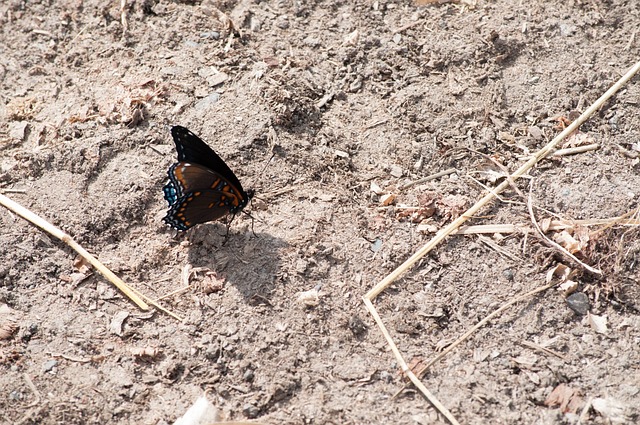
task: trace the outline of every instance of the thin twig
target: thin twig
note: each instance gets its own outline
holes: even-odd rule
[[[545,291],[557,285],[559,282],[553,282],[523,294],[507,302],[479,322],[471,328],[433,359],[426,364],[425,372],[432,366],[444,357],[457,346],[465,340],[471,335],[486,324],[492,319],[516,303],[523,301],[537,294]]]
[[[478,240],[497,252],[499,254],[515,262],[522,262],[523,259],[503,248],[496,243],[491,239],[485,236],[478,235]]]
[[[80,363],[90,363],[95,360],[92,358],[82,358],[66,355],[61,353],[57,353],[49,352],[48,354],[52,356],[53,357],[59,357],[69,361]]]
[[[107,268],[93,256],[73,240],[70,236],[41,217],[5,196],[0,193],[0,204],[24,218],[62,241],[71,247],[90,263],[128,297],[143,310],[148,310],[149,307],[140,297],[133,293],[132,289],[123,281]]]
[[[567,357],[553,350],[547,348],[535,343],[522,340],[524,341],[520,341],[521,344],[530,348],[541,351],[548,354],[555,356],[562,360],[566,362],[569,361]]]
[[[427,243],[402,264],[366,293],[363,297],[363,302],[377,324],[395,356],[397,361],[415,386],[433,403],[437,400],[422,384],[409,369],[401,354],[393,341],[372,302],[377,296],[449,235],[459,228],[463,223],[473,216],[488,203],[494,199],[494,193],[488,193],[466,212],[440,231]],[[638,62],[577,119],[513,173],[512,179],[519,178],[525,174],[542,159],[548,156],[562,140],[572,133],[594,113],[640,70],[640,62]],[[434,404],[446,417],[452,423],[457,424],[457,422],[444,406],[440,409],[441,404],[438,402],[438,405]],[[506,180],[495,189],[495,193],[500,193],[510,185],[510,181]],[[537,291],[545,290],[552,286],[548,285]]]
[[[34,394],[36,398],[33,402],[28,405],[29,408],[34,407],[39,404],[41,400],[41,396],[39,392],[26,372],[25,374],[24,372],[23,376],[27,384],[31,390]]]
[[[547,243],[567,257],[571,259],[579,265],[592,273],[599,275],[603,274],[601,270],[592,267],[583,262],[576,257],[563,247],[557,243],[553,241],[544,234],[538,224],[533,211],[532,190],[533,192],[533,181],[531,181],[530,189],[527,206],[532,223],[541,238],[547,242]]]
[[[386,288],[449,235],[491,201],[495,198],[493,193],[488,193],[462,215],[441,230],[427,243],[402,264],[365,294],[365,298],[372,300]],[[554,151],[557,145],[580,126],[640,70],[640,61],[634,66],[583,113],[557,136],[515,171],[512,175],[512,179],[521,177],[525,174],[542,159],[546,157]],[[506,180],[494,189],[494,193],[500,193],[511,184],[509,180]]]
[[[122,32],[123,36],[125,35],[128,30],[127,12],[126,7],[126,1],[128,0],[121,0],[120,3],[120,12],[121,18]]]
[[[273,198],[292,191],[296,190],[297,188],[293,186],[288,186],[290,187],[287,187],[270,192],[265,193],[258,195],[255,196],[256,199],[263,199],[265,200],[269,199],[269,200],[273,199]]]
[[[41,217],[5,196],[0,193],[0,204],[19,215],[25,219],[64,242],[84,258],[97,270],[142,310],[149,310],[149,303],[159,310],[175,318],[180,321],[184,321],[181,317],[161,306],[138,290],[130,286],[117,276],[92,255],[76,242],[70,236]]]
[[[634,44],[636,35],[637,34],[637,30],[631,34],[631,36],[627,44],[624,49],[626,51],[630,50],[631,46]]]
[[[363,130],[368,130],[376,127],[377,126],[387,123],[389,120],[390,119],[386,118],[374,122],[365,126]]]
[[[605,219],[595,219],[575,220],[571,221],[565,220],[552,220],[547,229],[551,231],[557,230],[574,229],[577,227],[585,227],[606,225],[603,230],[615,225],[620,226],[640,226],[640,219],[630,219],[625,217],[632,212],[624,216]],[[489,234],[499,233],[504,234],[508,234],[517,232],[528,233],[534,230],[529,226],[514,224],[489,224],[485,225],[462,226],[451,234],[454,235]],[[599,232],[602,230],[596,230]]]
[[[599,149],[599,144],[595,143],[587,145],[564,149],[560,149],[555,151],[552,156],[557,157],[561,156],[565,156],[583,153],[590,151]]]
[[[392,31],[393,34],[396,34],[404,32],[404,31],[420,24],[425,23],[425,20],[421,19],[416,21],[415,21],[405,25],[397,29]]]
[[[557,285],[558,283],[554,282],[528,292],[509,301],[487,316],[463,334],[450,345],[435,357],[424,365],[420,378],[422,378],[431,367],[446,356],[450,352],[475,332],[495,317],[511,306],[519,302],[527,299],[539,293],[547,290]],[[406,386],[393,396],[395,397],[407,388]]]
[[[407,365],[377,312],[371,301],[365,298],[364,301],[366,307],[369,311],[380,328],[383,334],[395,356],[402,371],[423,394],[432,405],[442,414],[443,414],[452,425],[459,425],[459,423],[448,410],[422,383],[419,379]]]
[[[488,192],[492,193],[500,202],[508,204],[515,204],[524,205],[524,202],[504,199],[502,196],[495,192],[495,190],[479,181],[479,180],[468,174],[466,177],[484,189]]]
[[[472,148],[467,148],[468,150],[481,156],[488,160],[494,164],[502,171],[504,176],[508,181],[513,189],[520,195],[523,200],[526,198],[523,192],[519,189],[510,175],[509,170],[502,164],[494,158],[490,156],[476,150],[470,149]]]
[[[24,189],[14,189],[8,188],[6,189],[2,189],[1,188],[0,193],[18,193],[23,194],[28,192]]]
[[[622,154],[629,158],[634,159],[640,157],[640,153],[638,151],[634,151],[628,150],[619,144],[615,144],[617,145],[614,145]]]
[[[404,190],[415,185],[424,183],[428,181],[432,180],[451,174],[456,173],[456,168],[449,168],[449,169],[438,172],[415,181],[406,183],[398,188],[400,190]]]

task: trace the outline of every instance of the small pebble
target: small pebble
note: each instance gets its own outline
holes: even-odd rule
[[[225,73],[221,72],[214,75],[211,75],[206,78],[207,82],[211,88],[219,85],[223,83],[228,80],[229,76]]]
[[[559,26],[561,36],[566,37],[571,36],[577,31],[577,27],[576,26],[571,24],[561,23]]]
[[[394,177],[398,178],[402,177],[403,173],[403,171],[401,167],[396,165],[392,165],[390,168],[390,174]]]
[[[581,292],[577,292],[570,295],[565,299],[568,305],[576,314],[581,315],[585,315],[589,312],[590,306],[589,299],[587,295]]]
[[[380,239],[376,239],[371,245],[370,247],[371,251],[376,252],[381,248],[382,244],[382,240]]]
[[[379,377],[382,382],[390,383],[393,382],[394,378],[389,372],[385,371],[381,371]]]
[[[210,32],[201,32],[200,35],[201,38],[210,39],[216,40],[220,38],[220,33],[216,31],[212,31]]]
[[[250,30],[254,32],[256,32],[260,31],[262,25],[262,21],[255,17],[251,17],[249,25]]]
[[[280,16],[276,19],[276,26],[281,29],[288,29],[290,24],[289,23],[288,17],[284,15]]]
[[[349,86],[349,91],[353,93],[357,92],[358,91],[362,88],[363,81],[361,77],[359,75]]]
[[[220,97],[220,93],[214,92],[205,97],[196,103],[195,108],[196,111],[200,111],[200,112],[205,110],[212,106],[213,104],[217,103]]]
[[[503,269],[502,275],[509,281],[513,281],[514,277],[514,273],[512,269],[505,269],[504,271]]]
[[[53,368],[57,366],[58,362],[55,360],[50,360],[46,362],[45,362],[42,368],[43,373],[45,373],[49,372],[54,369]]]
[[[358,337],[363,335],[367,330],[367,327],[361,319],[357,316],[352,316],[349,321],[348,326],[354,336]]]
[[[24,140],[26,135],[28,124],[26,121],[22,121],[10,124],[9,129],[9,134],[10,138],[22,141]]]
[[[396,199],[396,195],[394,194],[385,194],[380,197],[380,203],[384,206],[388,206],[394,203]]]
[[[256,418],[259,414],[260,413],[260,409],[252,404],[245,404],[243,407],[242,411],[245,416],[250,419]]]
[[[536,126],[533,126],[529,127],[529,133],[533,138],[537,140],[541,140],[543,138],[543,134],[540,128]]]
[[[307,36],[303,41],[304,44],[310,47],[317,47],[321,45],[322,44],[320,39],[316,37],[311,36]]]

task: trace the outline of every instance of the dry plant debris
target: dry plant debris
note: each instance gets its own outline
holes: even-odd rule
[[[451,424],[458,424],[457,420],[439,400],[431,393],[411,370],[404,359],[383,322],[372,302],[376,297],[446,237],[458,229],[463,222],[472,217],[484,206],[490,202],[508,187],[513,185],[513,179],[523,176],[539,161],[551,154],[558,144],[571,134],[596,111],[640,70],[640,62],[638,62],[621,78],[581,115],[548,144],[537,152],[532,158],[518,168],[509,179],[502,183],[463,214],[443,229],[428,243],[416,252],[400,266],[365,294],[363,298],[366,307],[378,325],[390,348],[399,364],[400,368],[404,371],[411,381],[434,406]],[[527,206],[534,226],[541,236],[556,246],[583,267],[594,273],[603,274],[599,270],[589,267],[556,243],[551,241],[544,235],[537,222],[533,212],[530,191],[529,199]],[[518,299],[522,299],[540,291],[548,289],[553,285],[549,285],[526,294]],[[488,321],[488,317],[466,334],[463,338]],[[493,314],[503,310],[516,301],[512,301],[504,305]]]
[[[561,384],[554,388],[545,401],[545,405],[552,407],[559,407],[561,412],[566,413],[570,412],[576,414],[581,410],[585,403],[581,396],[580,391],[565,384]]]
[[[10,339],[16,332],[19,329],[20,313],[12,309],[6,304],[0,304],[0,341]]]
[[[486,190],[468,180],[481,167],[469,148],[485,153],[511,171],[556,135],[553,118],[564,115],[568,127],[609,82],[617,78],[624,64],[637,61],[638,33],[632,2],[626,0],[565,2],[445,2],[424,6],[393,2],[267,2],[61,0],[56,2],[0,1],[0,28],[4,29],[0,81],[0,191],[48,218],[119,274],[186,315],[182,324],[160,314],[144,320],[98,272],[76,285],[60,281],[61,274],[88,274],[69,265],[75,254],[10,213],[0,214],[0,301],[23,313],[19,329],[0,344],[2,364],[0,411],[9,423],[173,423],[205,390],[222,413],[274,423],[444,423],[443,416],[427,405],[414,385],[405,398],[384,399],[405,383],[377,331],[356,319],[360,294],[428,239],[407,217],[400,223],[394,212],[419,206],[418,194],[428,189],[443,196],[462,194],[475,201]],[[531,423],[543,417],[574,423],[575,416],[541,404],[558,381],[580,389],[585,399],[603,398],[583,408],[579,423],[635,422],[639,412],[627,365],[637,363],[637,267],[640,250],[637,222],[590,226],[590,243],[575,256],[604,272],[602,281],[569,262],[587,311],[608,319],[609,334],[598,334],[564,305],[562,291],[548,291],[513,304],[430,369],[425,382],[462,423]],[[434,351],[507,302],[543,283],[545,271],[564,259],[539,242],[510,185],[500,202],[481,210],[463,231],[490,231],[473,225],[496,223],[489,238],[451,238],[422,260],[422,265],[373,301],[386,322],[407,324],[413,332],[397,335],[397,346],[411,357],[433,358]],[[579,131],[593,136],[600,149],[571,157],[560,148],[529,173],[538,183],[536,215],[550,218],[547,237],[583,224],[570,217],[612,217],[638,205],[638,83],[633,82]],[[166,125],[185,124],[203,132],[257,191],[255,236],[250,234],[248,218],[239,216],[224,247],[215,225],[176,238],[158,222],[163,200],[158,196],[168,159]],[[321,304],[315,308],[298,308],[297,293],[322,284]],[[218,273],[210,279],[203,272],[182,286],[178,275],[186,263]],[[164,95],[144,101],[146,89],[135,92],[145,80],[167,85]],[[108,331],[109,322],[119,310],[131,310],[118,336]],[[197,285],[223,278],[225,290],[204,297]],[[6,103],[19,97],[36,101],[13,116]],[[160,340],[161,353],[154,359],[135,356],[129,349],[153,349]],[[498,184],[510,174],[492,166],[485,178]],[[381,206],[379,196],[396,194],[396,204]],[[367,190],[373,180],[385,189],[374,196]],[[498,247],[519,257],[519,261],[494,254]],[[442,227],[436,214],[431,225],[435,234]],[[452,174],[440,179],[426,179],[453,168]],[[628,410],[616,417],[616,399]],[[539,357],[531,369],[530,349]],[[280,89],[290,94],[278,103]]]

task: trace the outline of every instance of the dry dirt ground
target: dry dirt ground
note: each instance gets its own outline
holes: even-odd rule
[[[74,265],[74,251],[3,208],[0,212],[0,422],[14,424],[170,424],[205,391],[225,420],[253,419],[266,424],[426,424],[447,422],[414,388],[407,383],[377,326],[363,306],[362,296],[443,227],[498,183],[594,101],[639,59],[640,11],[637,0],[463,1],[420,6],[410,2],[168,1],[65,0],[5,0],[0,3],[0,186],[5,194],[63,229],[130,284],[184,318],[183,323],[159,311],[141,312],[98,273],[88,276]],[[464,424],[638,423],[640,419],[639,239],[636,227],[577,228],[578,257],[604,274],[589,273],[533,233],[450,237],[374,301],[406,360],[428,361],[443,347],[506,302],[546,283],[546,272],[559,263],[575,269],[576,300],[589,303],[575,313],[562,291],[551,289],[508,308],[426,372],[422,382]],[[567,141],[571,146],[598,143],[599,149],[544,161],[468,224],[518,224],[532,226],[526,206],[530,190],[538,219],[605,219],[635,211],[640,195],[640,83],[637,76]],[[178,234],[161,223],[167,208],[161,190],[176,154],[169,130],[175,123],[189,128],[210,144],[256,195],[246,214],[236,217],[224,246],[225,223],[207,223]],[[402,189],[402,185],[450,168],[452,174]],[[318,302],[300,302],[300,292],[318,289]],[[607,318],[607,330],[592,326],[598,318]],[[386,192],[396,200],[385,206]]]

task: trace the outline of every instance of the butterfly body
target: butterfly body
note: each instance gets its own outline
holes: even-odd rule
[[[178,162],[170,166],[168,170],[169,181],[163,188],[164,197],[169,205],[169,209],[163,221],[176,229],[183,231],[197,224],[215,220],[230,214],[234,215],[243,209],[247,204],[252,195],[251,191],[245,192],[236,176],[221,158],[205,143],[197,136],[182,126],[174,126],[171,130],[178,154]]]

